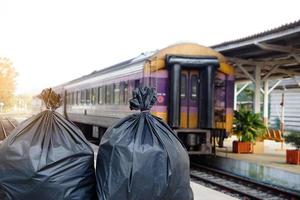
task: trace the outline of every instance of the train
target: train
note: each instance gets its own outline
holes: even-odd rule
[[[132,96],[132,92],[136,87],[147,86],[155,88],[157,93],[157,101],[150,112],[165,121],[174,131],[185,146],[189,154],[211,154],[216,141],[218,145],[222,145],[223,139],[232,132],[233,114],[234,76],[234,68],[226,61],[225,57],[213,49],[194,43],[180,43],[158,50],[151,52],[143,53],[136,57],[70,81],[54,87],[53,89],[62,95],[64,101],[63,105],[58,111],[62,113],[65,117],[77,124],[83,131],[88,139],[99,142],[106,129],[120,119],[128,115],[137,112],[129,110],[129,100]]]

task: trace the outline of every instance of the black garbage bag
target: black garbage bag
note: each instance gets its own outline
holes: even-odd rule
[[[136,110],[141,110],[140,113],[131,115],[121,120],[106,131],[101,141],[97,158],[97,165],[96,174],[98,199],[103,200],[172,200],[188,200],[193,199],[193,194],[190,187],[189,166],[189,158],[185,149],[170,127],[159,118],[150,114],[149,110],[156,101],[155,90],[146,87],[133,90],[133,98],[130,102],[130,108]]]
[[[90,200],[96,198],[96,183],[94,165],[94,155],[92,149],[80,130],[71,122],[62,117],[61,115],[53,110],[46,110],[30,118],[18,126],[0,145],[0,198],[7,200]],[[45,101],[48,108],[53,108],[58,107],[49,101]],[[45,93],[49,94],[49,90]]]

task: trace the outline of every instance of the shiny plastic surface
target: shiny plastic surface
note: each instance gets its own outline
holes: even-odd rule
[[[133,98],[130,102],[130,108],[136,110],[141,110],[141,113],[131,115],[121,120],[106,131],[101,141],[98,154],[96,174],[98,199],[103,200],[150,200],[154,199],[167,200],[188,200],[193,199],[193,194],[190,187],[189,166],[189,159],[188,154],[171,128],[160,119],[150,114],[149,110],[156,101],[156,96],[154,90],[146,87],[134,90],[133,94]]]
[[[0,195],[1,200],[81,200],[89,200],[96,198],[96,185],[94,167],[94,155],[92,149],[80,130],[73,124],[54,111],[47,110],[37,115],[32,117],[21,124],[0,144]]]

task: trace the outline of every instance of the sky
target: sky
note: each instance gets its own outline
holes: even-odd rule
[[[296,0],[272,1],[253,0],[249,1],[233,0],[194,0],[154,0],[148,1],[140,0],[27,0],[0,0],[0,57],[7,57],[12,61],[14,67],[18,73],[16,94],[33,93],[39,93],[43,88],[55,86],[81,76],[131,58],[135,57],[144,52],[160,49],[178,42],[193,42],[208,46],[243,37],[283,25],[300,19],[300,1]]]

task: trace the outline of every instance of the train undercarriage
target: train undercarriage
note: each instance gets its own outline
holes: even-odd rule
[[[190,155],[210,154],[215,152],[215,147],[223,147],[223,142],[226,137],[226,133],[224,129],[175,129],[174,131],[187,150]],[[98,126],[80,123],[74,123],[81,129],[88,141],[94,144],[99,145],[101,138],[104,134],[107,128]]]

